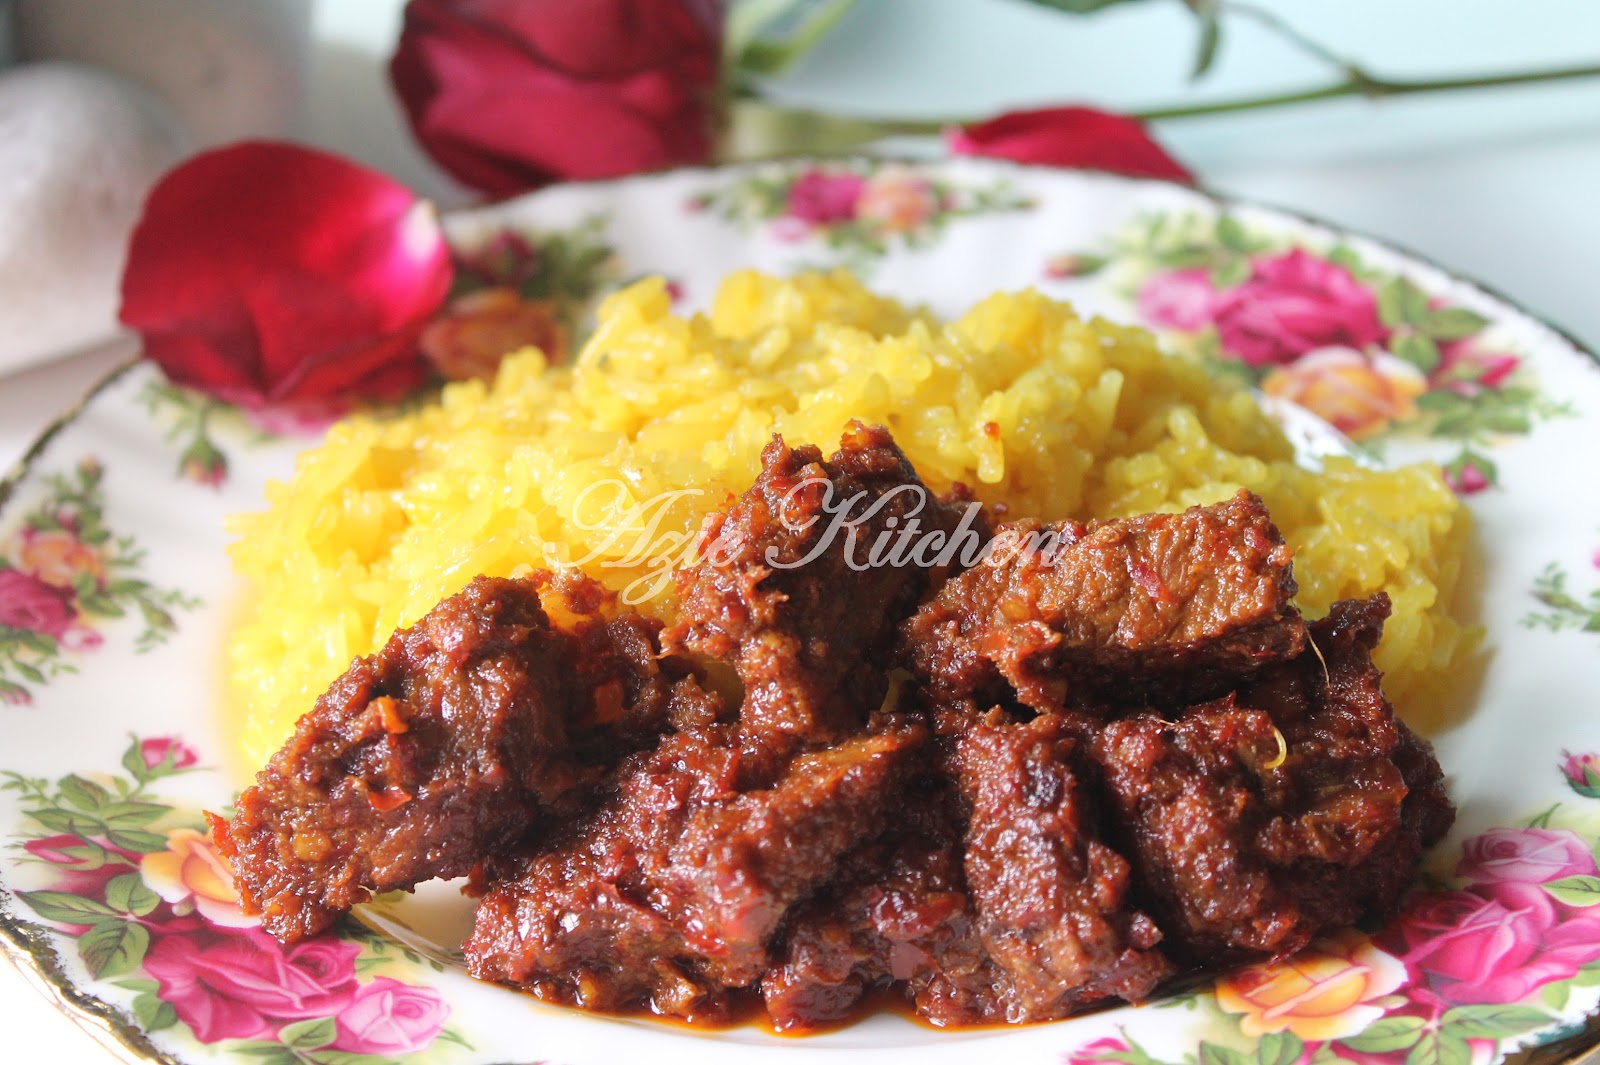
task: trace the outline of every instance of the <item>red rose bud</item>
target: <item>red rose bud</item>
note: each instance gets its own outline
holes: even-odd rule
[[[175,382],[245,407],[292,406],[343,398],[399,395],[423,381],[429,372],[416,347],[417,332],[443,301],[452,282],[449,251],[431,206],[382,174],[319,151],[282,143],[249,142],[199,155],[171,171],[152,191],[131,241],[122,284],[121,321],[141,335],[145,353]]]
[[[1459,495],[1470,495],[1486,490],[1494,485],[1496,471],[1493,465],[1480,456],[1464,455],[1444,466],[1442,470],[1446,484]]]
[[[197,752],[174,736],[162,736],[145,739],[139,745],[139,756],[147,770],[154,770],[167,767],[173,770],[181,770],[198,764],[199,758]]]
[[[1050,280],[1067,280],[1094,275],[1106,265],[1107,261],[1104,257],[1078,254],[1063,254],[1047,258],[1044,268],[1044,276]]]
[[[1573,791],[1582,796],[1589,798],[1600,798],[1600,752],[1587,752],[1576,754],[1564,751],[1566,758],[1563,768],[1564,775]]]
[[[560,180],[598,178],[709,160],[712,152],[722,35],[717,0],[411,0],[389,73],[418,140],[435,161],[462,182],[493,196],[506,196]]]
[[[957,128],[946,137],[953,154],[998,158],[1070,168],[1094,169],[1132,176],[1160,178],[1192,185],[1196,177],[1152,139],[1140,120],[1085,107],[1063,107],[1011,112],[988,121]]]
[[[200,436],[188,447],[180,458],[179,469],[180,475],[198,484],[219,488],[226,480],[228,469],[227,457],[206,439]]]
[[[520,288],[537,277],[540,264],[539,248],[516,230],[504,229],[494,234],[483,246],[472,252],[456,254],[456,272],[458,284],[466,282],[482,287],[505,286]]]

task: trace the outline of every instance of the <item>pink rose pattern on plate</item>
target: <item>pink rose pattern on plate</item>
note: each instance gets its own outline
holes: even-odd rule
[[[146,651],[170,637],[176,628],[175,611],[197,608],[200,601],[178,590],[160,588],[139,576],[144,554],[131,537],[115,535],[106,523],[102,465],[95,458],[85,458],[69,473],[45,477],[46,496],[24,515],[20,527],[8,535],[0,532],[0,705],[25,706],[32,702],[32,690],[56,676],[75,671],[72,656],[93,651],[104,642],[100,627],[109,620],[133,614],[143,622],[134,644],[137,651]]]
[[[1062,280],[1109,271],[1125,283],[1140,321],[1163,332],[1172,343],[1249,380],[1267,394],[1293,400],[1357,440],[1375,443],[1396,432],[1418,432],[1452,442],[1456,454],[1442,465],[1446,481],[1462,495],[1494,486],[1499,472],[1488,453],[1498,437],[1526,435],[1538,421],[1570,412],[1537,392],[1517,352],[1501,348],[1487,317],[1429,294],[1410,279],[1370,267],[1346,244],[1321,251],[1249,229],[1226,211],[1214,218],[1197,214],[1159,214],[1136,221],[1105,254],[1054,255],[1043,267],[1045,280]]]
[[[452,1009],[434,987],[404,982],[390,974],[367,976],[375,966],[402,972],[402,958],[414,968],[422,959],[376,934],[357,927],[287,947],[260,930],[257,919],[241,913],[230,873],[198,826],[200,818],[159,800],[156,784],[198,767],[199,753],[176,736],[133,738],[116,775],[69,775],[53,781],[0,772],[0,788],[18,794],[26,821],[21,850],[50,869],[46,887],[14,893],[25,907],[75,941],[78,956],[91,978],[132,994],[130,1009],[144,1032],[186,1030],[195,1042],[273,1065],[336,1061],[341,1065],[379,1065],[403,1055],[418,1061],[434,1060],[446,1047],[469,1045],[447,1026]]]
[[[838,255],[839,262],[863,274],[895,246],[913,249],[931,246],[951,222],[961,218],[1031,209],[1033,202],[1002,181],[988,186],[960,186],[931,175],[912,165],[889,162],[842,161],[834,163],[809,163],[771,168],[690,198],[685,206],[691,211],[707,211],[748,231],[762,225],[778,241],[800,245],[818,243]]]

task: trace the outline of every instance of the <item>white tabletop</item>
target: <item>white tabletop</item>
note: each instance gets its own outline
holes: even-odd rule
[[[1389,105],[1378,111],[1358,102],[1299,112],[1192,124],[1164,131],[1170,144],[1220,191],[1299,210],[1399,243],[1488,284],[1591,345],[1600,344],[1600,300],[1596,296],[1600,219],[1596,178],[1600,173],[1600,125],[1585,116],[1597,113],[1595,88],[1494,93],[1474,100]],[[313,72],[310,138],[388,169],[447,203],[461,194],[425,165],[407,139],[381,79],[377,55],[394,26],[396,0],[343,0],[318,11],[323,42]],[[39,432],[132,349],[117,343],[0,379],[0,472],[9,469]],[[98,1063],[115,1060],[7,967],[0,964],[0,1060],[11,1062]],[[881,8],[912,11],[908,0],[883,0],[872,21],[861,18],[855,32],[792,79],[793,94],[826,104],[830,93],[879,106],[904,105],[923,68],[900,51],[877,78],[852,87],[832,66],[888,32]],[[1036,96],[1044,88],[996,76],[966,94],[975,110]],[[986,30],[995,34],[1032,32],[1033,12],[1006,12]],[[975,31],[955,18],[935,36],[967,41]],[[1112,36],[1138,28],[1142,14],[1094,29]],[[1548,7],[1557,19],[1576,10],[1575,4],[1538,0],[1515,8]],[[1471,68],[1474,40],[1462,37],[1452,44]],[[1179,23],[1155,43],[1187,40],[1188,27]],[[1600,24],[1592,17],[1584,24],[1590,46],[1600,37]],[[1128,107],[1161,90],[1135,86]],[[1498,43],[1492,25],[1477,32],[1490,45]],[[1162,63],[1181,65],[1175,42]],[[938,0],[937,9],[964,10],[952,0]],[[1346,8],[1369,8],[1373,2],[1353,0]],[[1460,19],[1449,20],[1459,39]]]

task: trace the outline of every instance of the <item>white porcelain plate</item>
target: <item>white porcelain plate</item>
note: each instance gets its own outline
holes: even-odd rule
[[[1600,500],[1591,463],[1600,451],[1600,367],[1589,353],[1485,290],[1376,242],[1283,214],[1161,184],[962,160],[956,163],[808,162],[666,174],[555,190],[453,220],[452,239],[469,251],[509,230],[560,268],[524,285],[524,297],[585,301],[636,275],[665,273],[687,307],[700,306],[730,269],[849,265],[880,289],[951,314],[993,289],[1035,286],[1236,367],[1268,395],[1299,402],[1359,439],[1382,462],[1432,457],[1475,512],[1482,551],[1480,609],[1490,654],[1474,707],[1435,742],[1462,815],[1428,867],[1436,873],[1389,928],[1334,937],[1290,962],[1233,976],[1224,989],[1022,1029],[938,1032],[886,1014],[810,1039],[776,1038],[756,1026],[708,1033],[552,1008],[468,976],[352,921],[341,934],[285,949],[241,920],[202,830],[201,809],[225,806],[242,779],[223,722],[223,652],[239,589],[225,556],[224,516],[259,507],[264,480],[284,475],[304,437],[273,437],[136,366],[108,381],[31,453],[22,473],[0,489],[0,852],[0,945],[54,998],[134,1060],[372,1065],[397,1059],[435,1063],[797,1060],[1052,1063],[1103,1060],[1133,1065],[1488,1065],[1514,1050],[1568,1035],[1600,1000],[1600,720]]]

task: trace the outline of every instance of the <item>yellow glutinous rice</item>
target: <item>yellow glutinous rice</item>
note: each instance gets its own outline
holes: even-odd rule
[[[989,296],[949,323],[873,294],[845,273],[778,279],[746,271],[725,280],[708,315],[677,317],[660,281],[642,281],[607,300],[597,330],[570,367],[551,368],[535,349],[506,358],[495,381],[453,384],[433,404],[395,418],[348,418],[301,458],[290,481],[269,486],[266,511],[236,518],[233,560],[254,587],[254,606],[232,640],[231,676],[244,756],[264,761],[338,674],[478,574],[510,575],[553,563],[575,563],[657,614],[671,616],[670,571],[706,514],[749,486],[772,434],[832,451],[849,419],[886,425],[927,483],[940,491],[959,480],[1012,517],[1113,517],[1219,501],[1243,486],[1259,492],[1294,551],[1301,609],[1316,618],[1336,599],[1387,590],[1395,606],[1377,659],[1401,713],[1428,716],[1429,694],[1471,654],[1471,633],[1450,616],[1468,539],[1468,516],[1433,467],[1379,472],[1337,459],[1317,473],[1295,465],[1291,447],[1246,388],[1159,348],[1146,331],[1080,319],[1070,306],[1033,292]]]

